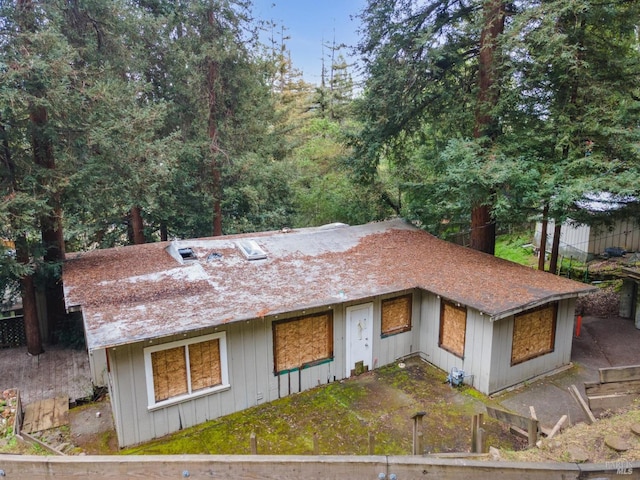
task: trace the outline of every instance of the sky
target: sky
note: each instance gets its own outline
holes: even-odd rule
[[[334,30],[336,44],[344,43],[350,47],[357,45],[358,39],[357,31],[359,23],[355,16],[366,6],[367,0],[253,0],[253,13],[254,17],[265,20],[272,20],[279,26],[284,24],[285,34],[291,38],[285,42],[291,54],[293,66],[302,72],[305,81],[316,84],[320,83],[322,67],[322,43],[332,43],[334,36]],[[349,56],[350,48],[346,48],[341,52],[350,63],[357,58]],[[351,76],[358,77],[354,70]],[[330,52],[325,49],[326,54]]]

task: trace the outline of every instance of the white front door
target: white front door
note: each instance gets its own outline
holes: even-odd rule
[[[373,357],[372,351],[373,329],[373,303],[369,303],[346,308],[346,377],[350,377],[354,373],[362,373],[358,370],[364,369],[364,371],[371,369]],[[362,361],[362,366],[356,364]]]

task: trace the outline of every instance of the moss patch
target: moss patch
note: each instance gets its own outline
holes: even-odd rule
[[[471,433],[471,418],[473,414],[484,411],[483,399],[467,387],[457,389],[445,384],[446,373],[417,359],[407,361],[405,368],[391,365],[361,375],[356,378],[319,387],[223,417],[123,451],[122,454],[251,454],[250,436],[253,431],[257,436],[258,452],[262,454],[313,454],[315,433],[320,454],[360,455],[369,454],[369,435],[373,434],[375,438],[374,454],[409,455],[412,449],[413,414],[419,411],[427,412],[423,420],[423,434],[425,450],[431,452],[468,451]],[[487,420],[485,428],[493,446],[517,449],[512,436],[504,432],[498,423]]]

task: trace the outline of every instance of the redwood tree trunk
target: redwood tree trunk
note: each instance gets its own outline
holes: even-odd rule
[[[505,6],[503,0],[486,0],[483,7],[484,23],[480,40],[479,67],[479,82],[478,101],[475,113],[474,138],[480,138],[486,136],[493,140],[498,133],[497,123],[491,112],[498,100],[499,89],[496,85],[496,70],[497,38],[504,31],[505,13]],[[471,221],[471,248],[491,254],[495,254],[495,235],[496,231],[495,220],[492,216],[492,206],[485,204],[477,204],[472,206]]]
[[[559,273],[557,271],[558,265],[559,247],[561,231],[561,224],[556,220],[552,245],[551,255],[550,260],[549,271],[554,274]]]
[[[497,45],[497,38],[504,31],[505,15],[505,5],[503,0],[486,0],[483,7],[484,23],[480,39],[479,66],[479,82],[478,101],[475,116],[474,138],[488,136],[493,139],[497,133],[496,128],[496,121],[491,111],[497,103],[499,95],[499,89],[496,83],[496,57],[498,52]]]
[[[471,214],[471,219],[472,229],[470,239],[470,248],[487,253],[494,254],[495,250],[495,245],[496,225],[491,213],[491,208],[487,204],[473,207]]]
[[[66,312],[62,279],[57,268],[54,273],[47,272],[47,283],[45,287],[48,333],[48,339],[49,343],[56,343],[55,330],[57,324],[65,317]],[[61,213],[61,209],[56,209],[53,215],[41,218],[41,231],[42,241],[45,249],[44,260],[47,263],[53,265],[61,265],[65,258],[64,243],[62,236]]]
[[[168,239],[168,228],[166,224],[167,223],[162,222],[160,226],[160,233],[161,241],[167,241]]]
[[[221,196],[221,174],[220,169],[214,160],[212,168],[214,203],[213,232],[213,236],[222,236],[222,219]]]
[[[131,226],[132,242],[137,245],[145,243],[144,230],[143,218],[142,217],[141,208],[137,206],[131,208],[130,212]]]
[[[27,274],[20,278],[21,292],[25,333],[27,344],[27,352],[31,355],[39,355],[43,352],[39,321],[37,312],[34,282],[32,274]],[[19,263],[27,266],[29,262],[29,255],[27,241],[25,235],[20,235],[16,240],[16,258]]]
[[[539,253],[538,262],[538,270],[543,271],[545,270],[546,250],[547,236],[548,218],[548,214],[549,208],[546,204],[543,209],[543,215],[541,225],[541,232]]]
[[[51,210],[40,218],[41,238],[45,249],[44,262],[51,264],[61,264],[65,257],[65,249],[62,222],[62,210],[60,204],[60,196],[55,186],[44,184],[44,188],[52,188],[53,192],[49,195],[48,203]],[[33,125],[32,144],[35,163],[53,174],[56,168],[52,142],[45,132],[48,122],[48,114],[46,108],[37,105],[30,110],[30,119]],[[66,314],[62,281],[59,270],[52,270],[46,273],[46,284],[45,289],[47,322],[48,328],[48,340],[54,342],[54,332],[57,322],[63,318]]]

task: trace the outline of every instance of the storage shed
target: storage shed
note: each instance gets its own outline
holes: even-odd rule
[[[67,308],[82,313],[94,382],[108,384],[120,446],[131,445],[287,395],[341,379],[415,355],[449,372],[454,367],[465,372],[465,381],[487,395],[570,363],[575,300],[592,287],[442,241],[400,219],[357,226],[336,224],[323,227],[157,243],[66,255],[63,275]]]
[[[590,217],[588,224],[569,218],[562,223],[559,247],[560,254],[568,258],[572,258],[581,262],[586,262],[612,248],[628,252],[640,251],[640,225],[636,211],[628,207],[637,207],[637,199],[633,197],[623,197],[615,196],[606,192],[595,194],[586,194],[583,199],[576,203],[576,208],[582,212],[582,216]],[[551,250],[555,224],[554,220],[549,220],[547,229],[546,250]],[[542,226],[539,221],[536,225],[534,243],[539,249]]]

